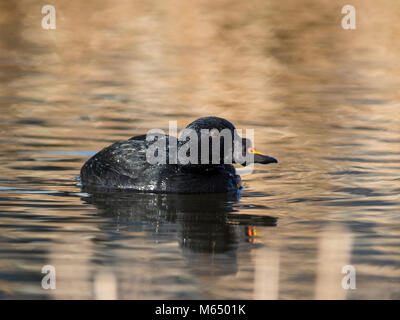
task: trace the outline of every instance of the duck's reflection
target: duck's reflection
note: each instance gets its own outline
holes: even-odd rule
[[[101,266],[113,266],[111,272],[117,276],[117,298],[154,298],[154,289],[158,292],[156,297],[181,298],[221,297],[229,294],[231,281],[244,278],[252,258],[251,253],[252,243],[256,237],[257,228],[264,229],[269,226],[276,226],[277,219],[269,216],[251,215],[236,212],[235,205],[241,196],[237,193],[225,194],[198,194],[186,195],[170,194],[102,193],[85,190],[91,196],[81,199],[85,202],[96,205],[97,213],[107,219],[99,219],[98,227],[110,236],[101,249],[103,259],[97,255],[96,260],[102,259]],[[246,290],[252,290],[252,282],[246,283]],[[197,285],[188,285],[193,282]]]
[[[182,249],[188,249],[192,252],[205,253],[221,253],[234,249],[242,241],[253,242],[256,226],[275,226],[278,218],[267,216],[236,214],[234,204],[239,201],[240,193],[202,194],[165,194],[131,193],[124,192],[116,193],[101,193],[90,190],[83,190],[90,193],[90,197],[82,198],[85,202],[95,205],[98,209],[101,216],[113,218],[116,229],[124,228],[133,231],[145,231],[163,234],[177,234]]]

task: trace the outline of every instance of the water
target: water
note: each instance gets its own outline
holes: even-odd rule
[[[334,1],[263,1],[133,1],[102,1],[94,5],[80,1],[55,4],[57,12],[57,30],[42,30],[41,1],[9,1],[1,3],[0,72],[0,298],[91,299],[101,298],[256,299],[281,298],[400,299],[400,143],[398,34],[400,5],[392,1],[375,2],[367,0],[357,5],[357,30],[345,31],[340,26],[342,4]],[[279,165],[257,166],[253,174],[242,177],[246,186],[240,198],[230,195],[202,195],[190,196],[138,194],[90,195],[81,190],[76,179],[80,168],[90,155],[113,142],[157,128],[168,130],[168,120],[177,120],[180,130],[195,118],[206,115],[222,116],[243,129],[254,128],[256,148],[279,159]],[[56,290],[44,290],[41,286],[43,265],[56,267]],[[356,290],[344,290],[341,285],[342,267],[352,265],[356,271]]]

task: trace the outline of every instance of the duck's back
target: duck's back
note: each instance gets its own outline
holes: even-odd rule
[[[236,175],[235,168],[231,165],[189,165],[167,164],[151,164],[147,161],[146,154],[148,148],[151,143],[145,140],[140,136],[124,141],[119,141],[107,147],[96,154],[85,163],[81,170],[81,181],[84,186],[91,187],[98,187],[112,189],[129,189],[147,192],[186,193],[202,193],[225,192],[235,190],[239,187],[240,181],[240,177]],[[166,147],[168,153],[168,144]]]

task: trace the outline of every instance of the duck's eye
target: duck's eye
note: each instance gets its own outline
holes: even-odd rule
[[[248,153],[254,153],[254,148],[252,147],[250,147],[247,149]]]

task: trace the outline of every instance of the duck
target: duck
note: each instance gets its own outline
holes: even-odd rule
[[[215,193],[234,192],[241,189],[241,180],[233,164],[237,163],[242,165],[279,163],[276,159],[254,149],[251,139],[240,137],[232,123],[225,119],[213,116],[200,118],[190,123],[182,132],[179,138],[160,132],[156,133],[152,131],[142,135],[132,137],[127,140],[118,141],[104,148],[85,162],[80,171],[80,181],[83,187],[91,189],[134,191],[139,192],[191,194],[196,193]]]

